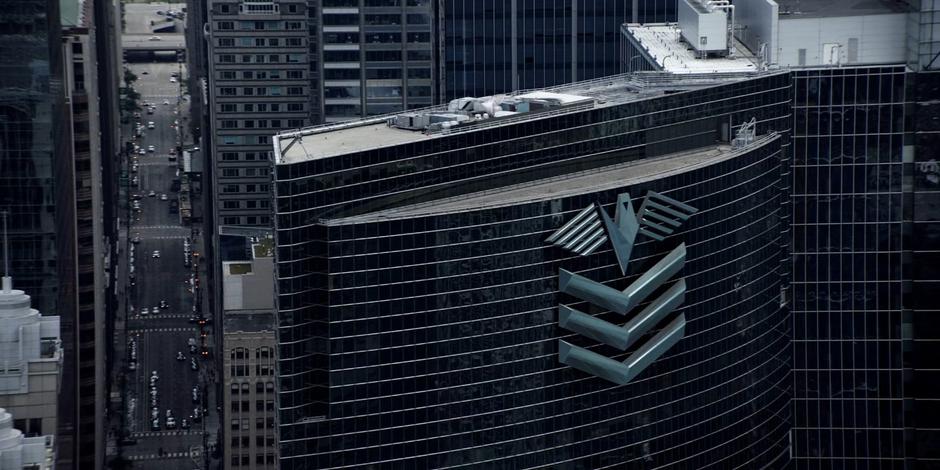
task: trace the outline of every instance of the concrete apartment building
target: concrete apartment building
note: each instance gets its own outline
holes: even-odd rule
[[[230,256],[223,264],[223,388],[223,425],[220,429],[219,442],[223,443],[224,469],[276,470],[278,456],[276,419],[277,413],[274,372],[276,344],[273,308],[273,286],[274,280],[273,241],[265,237],[255,244],[248,238],[238,237],[239,241],[231,252],[247,256]]]
[[[0,406],[16,416],[12,426],[28,436],[55,435],[58,423],[57,410],[61,388],[61,376],[63,364],[63,352],[60,337],[60,325],[58,316],[43,315],[31,306],[30,296],[21,290],[13,289],[12,278],[4,276],[0,288],[0,354],[2,369],[0,373]]]
[[[24,432],[15,425],[14,416],[5,409],[0,408],[0,470],[48,470],[54,468],[54,436],[50,435],[31,437],[25,437]]]

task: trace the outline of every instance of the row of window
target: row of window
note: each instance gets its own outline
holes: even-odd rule
[[[222,145],[271,145],[271,140],[269,135],[250,135],[246,136],[236,135],[224,135],[219,137]]]
[[[243,120],[241,127],[238,120],[220,120],[220,129],[256,129],[271,128],[275,129],[294,128],[304,127],[304,119],[290,119],[286,120],[276,119],[269,120],[265,119],[251,120]]]
[[[233,436],[231,439],[231,447],[236,448],[250,448],[250,436]],[[273,435],[264,436],[258,435],[255,440],[256,447],[273,447],[275,444],[275,439]]]
[[[225,70],[219,71],[217,75],[220,80],[234,80],[238,79],[245,80],[255,80],[278,79],[284,78],[289,79],[304,79],[304,71],[300,69],[295,70],[242,70],[240,78],[237,70]]]
[[[259,226],[270,226],[270,216],[246,216],[242,217],[234,216],[226,216],[222,218],[222,225],[236,225]]]
[[[269,208],[270,206],[270,200],[228,200],[222,202],[223,209],[240,209],[243,207],[248,209]],[[246,204],[242,204],[243,201]]]
[[[265,21],[216,21],[216,31],[252,30],[299,30],[303,29],[303,22],[299,21],[286,21],[269,20]]]
[[[232,377],[248,377],[251,369],[250,365],[246,364],[236,364],[230,366],[230,372]],[[255,370],[255,376],[261,377],[274,376],[274,369],[273,365],[266,365],[256,364],[254,368]]]
[[[245,177],[266,176],[271,172],[267,169],[250,168],[222,168],[222,177]]]
[[[251,462],[250,455],[246,454],[239,455],[232,455],[231,460],[231,467],[246,466],[252,466]],[[255,465],[274,465],[276,461],[274,453],[269,453],[256,455]]]
[[[236,4],[219,3],[214,6],[213,15],[222,14],[234,14],[238,13],[249,14],[276,14],[280,12],[280,7],[283,6],[287,14],[299,14],[304,12],[304,7],[302,3],[281,5],[270,3],[244,3],[236,6]]]
[[[274,400],[255,400],[255,411],[258,412],[265,412],[263,411],[271,412],[275,411]],[[250,412],[250,400],[241,400],[237,401],[233,400],[231,403],[231,412],[237,412],[246,413]]]
[[[324,12],[322,21],[324,26],[346,26],[359,25],[359,15],[356,13],[336,13]],[[402,24],[402,15],[397,13],[389,14],[368,14],[364,15],[364,25],[377,26],[393,26]],[[426,25],[430,23],[429,15],[420,14],[408,14],[406,17],[407,24],[414,25]]]
[[[247,184],[243,185],[233,184],[227,184],[222,186],[222,193],[246,193],[265,192],[269,191],[269,184]]]
[[[272,157],[272,152],[222,152],[221,157],[223,161],[237,161],[241,160],[248,161],[265,160],[270,161]]]
[[[303,47],[303,39],[299,37],[287,37],[282,43],[281,38],[273,37],[266,38],[264,37],[239,37],[237,43],[234,37],[219,37],[217,46],[222,47]]]
[[[249,418],[240,419],[236,418],[231,420],[231,430],[240,430],[245,431],[249,430],[250,422]],[[255,423],[256,424],[255,429],[274,429],[274,417],[273,417],[260,418],[256,418]]]
[[[219,96],[284,96],[286,91],[286,96],[301,96],[305,95],[305,88],[300,86],[285,87],[277,86],[272,86],[268,87],[241,87],[239,92],[239,88],[235,87],[219,87]]]
[[[364,0],[364,7],[390,7],[413,6],[422,7],[428,5],[430,0]],[[359,7],[359,0],[323,0],[322,4],[323,8],[338,7]]]
[[[306,54],[244,54],[240,56],[240,63],[302,63],[306,61]],[[236,63],[236,54],[218,54],[216,62],[222,64],[232,64]]]
[[[368,32],[363,34],[362,41],[360,39],[360,33],[356,32],[324,32],[323,36],[325,44],[358,44],[362,42],[369,44],[393,44],[402,43],[403,36],[402,33],[392,32]],[[404,36],[407,43],[431,43],[431,34],[428,32],[409,32]]]

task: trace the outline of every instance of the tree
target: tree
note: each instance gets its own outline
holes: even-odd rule
[[[137,81],[138,79],[137,75],[133,73],[130,69],[126,68],[124,70],[124,80],[125,84],[129,87],[133,84],[133,82]]]

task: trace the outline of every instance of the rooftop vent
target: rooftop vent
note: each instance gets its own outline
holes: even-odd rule
[[[678,21],[682,38],[687,42],[698,52],[704,56],[709,54],[724,55],[731,55],[732,35],[734,23],[734,6],[727,0],[678,0]]]
[[[595,100],[591,97],[540,91],[513,96],[499,95],[481,98],[467,97],[456,99],[449,102],[447,110],[399,114],[389,119],[388,125],[403,129],[431,132],[445,131],[455,127],[475,124],[481,121],[508,117],[523,113],[531,113],[576,107],[593,106]]]

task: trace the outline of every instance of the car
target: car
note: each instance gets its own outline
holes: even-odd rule
[[[151,411],[151,419],[158,419],[160,414],[158,408],[152,408]]]
[[[153,121],[149,121],[147,125],[147,128],[150,129],[154,129],[155,127],[155,123]]]
[[[172,83],[177,83],[177,79],[173,77],[172,77],[168,80]]]
[[[145,70],[145,71],[140,72],[144,75],[149,75],[149,72]]]
[[[133,115],[134,118],[139,119],[141,118],[141,113],[139,112],[134,112]]]
[[[198,320],[199,319],[195,316],[191,316],[190,318],[189,316],[189,323],[196,323]],[[191,347],[191,349],[195,349],[193,348]],[[196,351],[192,351],[190,352],[194,352]]]
[[[168,308],[168,302],[165,300],[161,300],[159,304],[162,309],[164,309]]]
[[[141,240],[139,235],[135,235],[132,239],[131,242],[134,244],[139,244]]]
[[[168,105],[170,104],[169,101],[170,100],[164,100],[163,103],[164,105]]]
[[[137,369],[137,363],[133,361],[131,361],[128,366],[128,369],[133,371]]]
[[[149,308],[145,307],[143,307],[142,309],[141,307],[140,314],[141,316],[145,316],[149,314]]]
[[[152,254],[152,258],[160,258],[160,251],[158,250],[154,250]]]
[[[191,369],[191,370],[196,371],[198,368],[195,358],[191,358],[191,363],[190,361]]]
[[[154,306],[152,310],[152,313],[155,314],[159,313],[160,310],[158,306]]]
[[[171,418],[172,417],[172,413],[171,409],[166,409],[166,416],[167,418]]]
[[[153,107],[147,109],[147,114],[154,114],[155,111]]]
[[[176,427],[176,422],[174,418],[169,416],[166,420],[166,427],[169,429],[175,429]]]
[[[137,151],[138,155],[144,155],[146,154],[146,150],[142,148]]]
[[[165,194],[161,194],[160,196],[160,200],[162,201],[166,201],[168,200],[168,196]]]
[[[157,401],[156,397],[152,397],[151,400],[151,406],[157,406]]]
[[[193,403],[198,403],[199,401],[198,387],[193,387],[192,392],[192,399]]]
[[[154,190],[150,190],[148,194],[148,197],[154,197],[156,196],[156,192]]]
[[[185,357],[181,351],[178,351],[176,358],[178,361],[182,361],[185,360]]]
[[[193,415],[191,416],[194,423],[197,423],[201,421],[201,416],[202,418],[201,412],[201,408],[197,406],[194,409]]]
[[[155,146],[151,145],[149,147],[148,145],[147,151],[150,153],[154,153],[155,151]]]
[[[160,429],[159,417],[155,419],[153,419],[151,423],[151,430],[156,431]]]
[[[159,41],[162,39],[158,36],[152,36],[147,40],[152,41]]]
[[[156,370],[153,370],[151,374],[152,379],[157,380],[159,380],[159,376]]]
[[[181,420],[180,427],[183,429],[190,429],[190,422],[185,418]]]

